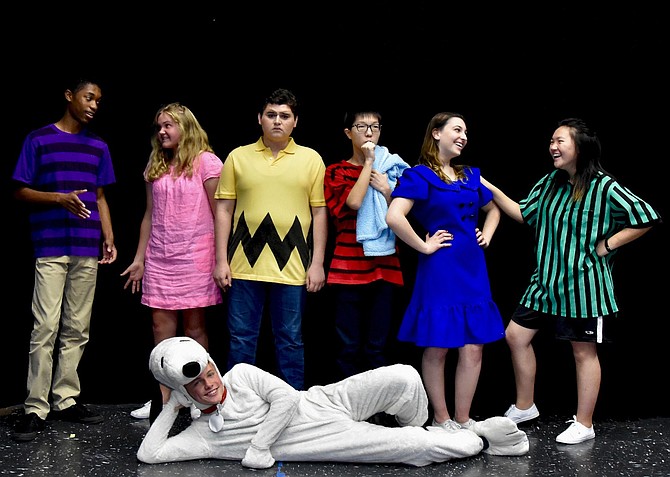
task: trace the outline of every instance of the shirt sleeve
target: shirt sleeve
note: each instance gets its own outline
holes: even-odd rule
[[[536,223],[540,200],[546,187],[550,181],[550,174],[547,174],[533,186],[527,197],[519,202],[520,210],[524,220],[524,223],[534,227]]]
[[[223,164],[220,158],[214,154],[210,152],[205,152],[201,154],[200,162],[201,161],[200,168],[201,166],[201,175],[203,182],[208,180],[212,178],[216,178],[220,177]]]
[[[324,182],[326,166],[321,157],[318,153],[314,152],[315,157],[312,164],[312,170],[311,174],[312,180],[312,185],[309,196],[310,207],[325,207],[326,203],[324,191]]]
[[[615,221],[624,227],[639,228],[648,226],[660,221],[661,217],[659,213],[652,207],[628,189],[617,182],[613,181],[612,185],[608,190],[607,196],[612,208],[612,214]]]
[[[343,209],[345,209],[346,200],[355,182],[352,177],[348,177],[345,167],[340,164],[334,164],[326,169],[324,180],[324,190],[327,206],[332,216],[336,217],[340,217],[344,216]]]
[[[36,174],[37,162],[36,152],[31,140],[28,136],[24,141],[12,178],[14,180],[30,186],[32,185]]]
[[[115,183],[116,181],[111,154],[108,147],[107,143],[102,143],[101,147],[102,155],[99,166],[98,173],[97,186],[102,187],[110,185]]]
[[[221,171],[220,179],[215,192],[215,199],[236,199],[236,187],[234,150],[228,156],[224,162]]]
[[[481,183],[481,173],[479,168],[472,168],[469,175],[469,179],[477,188],[479,200],[478,206],[480,208],[484,206],[490,202],[494,198],[492,192]]]
[[[406,168],[398,179],[396,186],[392,193],[392,197],[400,197],[417,200],[428,198],[429,186],[428,182],[416,172],[415,168]]]

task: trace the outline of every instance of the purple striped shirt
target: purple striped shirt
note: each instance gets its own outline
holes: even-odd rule
[[[115,183],[115,178],[111,157],[107,144],[98,136],[86,130],[76,134],[65,133],[51,124],[32,132],[26,137],[12,178],[20,183],[38,191],[67,193],[74,190],[87,189],[79,197],[91,212],[91,217],[87,219],[79,218],[61,206],[33,204],[30,214],[31,236],[36,257],[61,256],[86,256],[99,257],[101,248],[101,224],[97,204],[97,188]]]

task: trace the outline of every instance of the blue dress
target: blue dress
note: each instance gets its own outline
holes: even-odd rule
[[[432,235],[441,228],[449,231],[454,236],[451,247],[443,248],[430,255],[419,253],[415,280],[411,298],[398,332],[398,340],[412,342],[421,347],[457,348],[467,344],[484,344],[504,338],[503,321],[497,306],[492,299],[484,251],[477,243],[475,229],[478,225],[479,209],[492,200],[492,193],[480,183],[480,172],[478,168],[465,169],[468,181],[460,181],[450,184],[444,183],[428,166],[418,165],[404,170],[392,195],[414,200],[411,216]]]

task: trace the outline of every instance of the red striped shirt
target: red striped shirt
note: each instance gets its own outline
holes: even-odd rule
[[[356,227],[357,211],[350,209],[346,204],[346,199],[361,173],[363,167],[354,165],[344,160],[327,166],[324,182],[325,197],[331,220],[335,230],[335,247],[328,271],[327,284],[366,284],[378,280],[383,280],[398,285],[403,285],[403,279],[397,245],[395,254],[384,256],[365,256],[363,246],[356,239]]]

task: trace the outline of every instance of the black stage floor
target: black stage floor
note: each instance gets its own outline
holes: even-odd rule
[[[340,477],[389,476],[420,477],[455,476],[467,477],[566,476],[594,477],[605,476],[670,476],[670,418],[652,418],[637,420],[596,422],[596,438],[578,445],[562,445],[555,442],[555,436],[567,427],[565,421],[572,416],[542,416],[536,420],[518,425],[529,435],[530,452],[522,457],[501,457],[484,454],[420,468],[398,465],[368,465],[286,462],[280,467],[285,477],[326,476]],[[139,463],[136,459],[136,452],[149,424],[148,420],[134,420],[128,412],[142,404],[121,405],[89,405],[107,418],[102,424],[89,426],[57,421],[47,421],[47,428],[32,441],[19,443],[11,439],[14,420],[21,410],[13,409],[0,410],[0,475],[23,477],[92,476],[103,477],[241,476],[276,477],[280,474],[278,466],[265,470],[249,470],[234,461],[207,460],[153,465]]]

